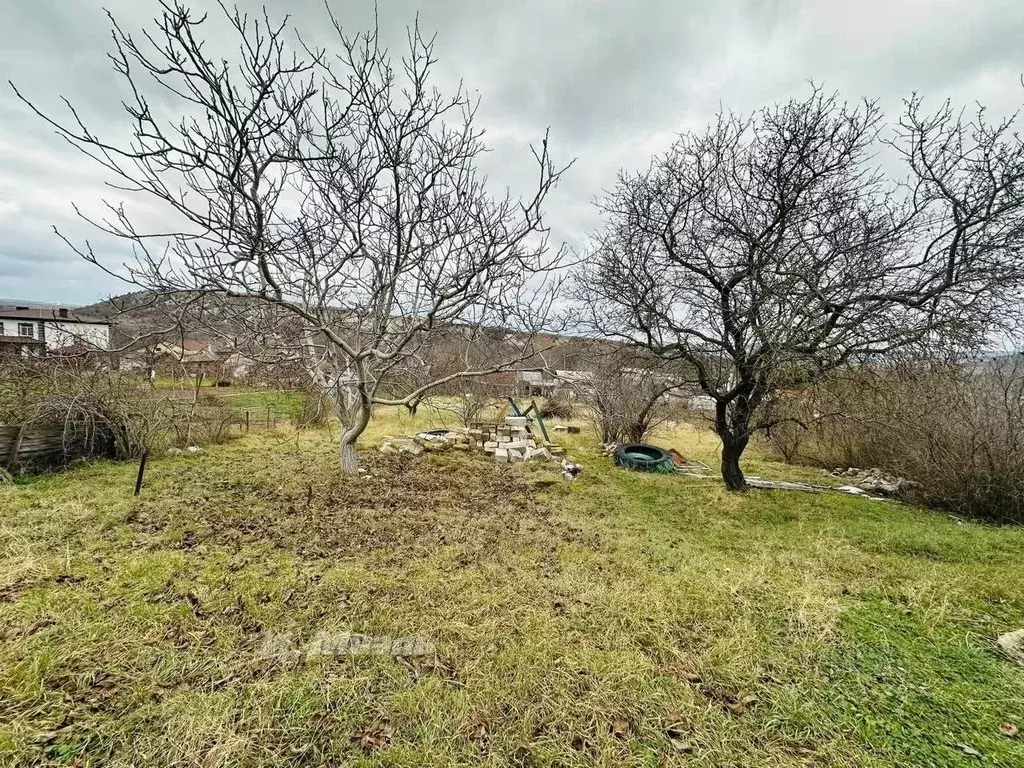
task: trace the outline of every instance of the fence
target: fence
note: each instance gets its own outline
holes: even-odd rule
[[[10,470],[28,471],[64,466],[76,459],[112,455],[114,446],[113,436],[109,432],[89,430],[85,425],[71,424],[67,425],[22,425],[0,426],[0,467]]]

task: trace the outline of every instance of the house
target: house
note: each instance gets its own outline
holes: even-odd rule
[[[30,354],[109,349],[110,341],[110,323],[102,318],[81,315],[66,308],[41,308],[16,305],[12,307],[0,307],[0,341],[6,346],[11,345],[18,348],[22,354]]]

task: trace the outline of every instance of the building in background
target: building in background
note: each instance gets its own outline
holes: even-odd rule
[[[110,323],[102,318],[81,315],[70,309],[59,307],[33,307],[22,305],[0,306],[0,342],[6,347],[18,347],[23,354],[74,352],[94,350],[108,350],[110,346]]]

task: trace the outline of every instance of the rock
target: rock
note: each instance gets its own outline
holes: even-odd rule
[[[418,443],[413,438],[405,437],[386,437],[377,450],[383,453],[407,453],[414,456],[420,456],[424,451],[424,447]]]
[[[495,461],[498,463],[509,463],[509,452],[504,448],[498,448],[494,450]]]
[[[182,449],[175,447],[169,447],[166,452],[167,455],[178,455],[182,453]]]
[[[204,451],[200,446],[190,445],[184,449],[186,453],[195,455],[204,453]]]
[[[558,432],[567,432],[569,428],[565,425],[555,425],[551,427],[551,431]]]
[[[507,416],[504,421],[506,425],[511,426],[521,427],[525,428],[528,423],[528,417],[522,416]]]
[[[553,455],[545,448],[537,448],[533,449],[527,449],[524,457],[526,461],[549,461],[553,459]]]
[[[1002,635],[996,641],[997,646],[1003,654],[1012,661],[1024,667],[1024,629],[1019,629]]]
[[[831,474],[839,477],[854,478],[852,485],[873,495],[897,498],[903,497],[909,489],[918,484],[904,478],[889,474],[878,468],[865,469],[850,467],[851,468],[833,470]]]

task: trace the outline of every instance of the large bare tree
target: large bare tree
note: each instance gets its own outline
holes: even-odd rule
[[[948,105],[929,114],[914,97],[894,131],[885,129],[879,107],[871,101],[850,105],[813,87],[809,95],[744,116],[724,112],[706,131],[682,135],[668,153],[655,159],[646,173],[624,173],[601,204],[607,224],[577,285],[590,326],[606,336],[629,341],[663,357],[688,362],[699,387],[715,402],[714,427],[722,441],[721,470],[728,489],[746,489],[739,459],[755,431],[772,425],[768,403],[778,390],[808,383],[831,371],[898,349],[953,337],[970,343],[990,328],[1021,286],[1021,238],[1024,219],[1024,146],[1014,132],[1013,120],[992,123],[981,109],[969,120]],[[879,168],[880,151],[906,170],[901,178],[886,177]]]
[[[106,216],[89,219],[99,230],[132,243],[136,260],[126,265],[109,264],[88,245],[74,247],[86,258],[138,286],[198,306],[197,295],[247,300],[221,305],[219,315],[235,312],[234,333],[251,326],[282,360],[301,360],[314,386],[331,400],[342,423],[340,461],[343,474],[357,473],[355,442],[367,425],[375,403],[413,403],[441,382],[509,368],[536,352],[530,336],[545,321],[558,282],[550,278],[563,252],[549,252],[541,205],[564,171],[549,158],[547,140],[532,150],[537,184],[526,198],[492,195],[477,164],[486,147],[475,121],[476,104],[460,86],[447,96],[432,86],[433,43],[412,26],[404,58],[395,63],[374,30],[351,35],[327,12],[338,42],[331,52],[306,45],[286,24],[225,7],[211,19],[178,3],[165,3],[153,26],[137,38],[112,19],[112,64],[128,95],[124,103],[126,141],[100,136],[69,103],[69,118],[55,117],[28,102],[64,139],[96,161],[114,188],[126,192],[127,203],[108,203]],[[458,335],[468,347],[478,343],[486,325],[509,329],[508,343],[481,368],[462,367],[436,379],[393,375],[418,363],[417,349],[440,327]],[[134,211],[140,199],[159,210],[160,224],[148,227]],[[234,52],[213,52],[211,26],[235,39]],[[391,382],[414,379],[421,383],[397,394]]]

